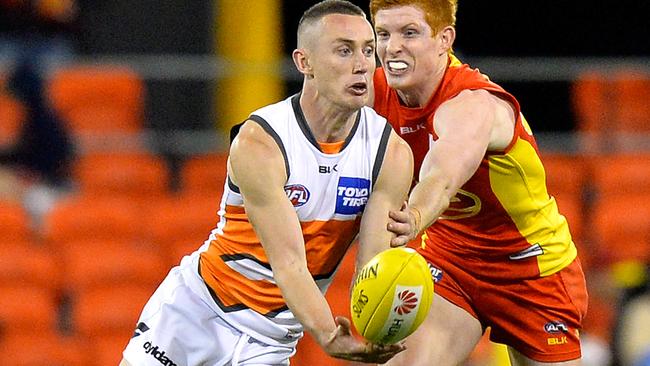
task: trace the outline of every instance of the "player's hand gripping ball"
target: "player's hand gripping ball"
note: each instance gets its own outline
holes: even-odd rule
[[[372,342],[382,344],[393,344],[403,339],[415,331],[424,320],[432,303],[433,293],[433,280],[428,266],[424,258],[413,249],[402,247],[385,250],[373,258],[358,272],[354,282],[351,300],[351,316],[356,330],[366,339]]]

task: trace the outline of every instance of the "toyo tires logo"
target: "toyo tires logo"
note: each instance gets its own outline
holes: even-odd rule
[[[364,209],[370,194],[370,180],[362,178],[352,177],[340,177],[338,182],[337,191],[337,196],[335,212],[336,214],[355,215],[362,213]]]

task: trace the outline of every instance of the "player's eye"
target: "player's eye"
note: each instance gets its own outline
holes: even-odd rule
[[[342,47],[337,49],[337,53],[342,56],[347,56],[351,54],[352,52],[352,50],[348,47]]]

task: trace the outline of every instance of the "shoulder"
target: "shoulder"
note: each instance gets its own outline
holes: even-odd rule
[[[236,185],[246,184],[262,176],[269,175],[269,172],[276,171],[283,174],[285,173],[283,153],[275,140],[258,122],[248,119],[241,127],[237,135],[231,144],[229,158],[229,174]]]
[[[393,130],[391,131],[388,143],[388,153],[393,156],[399,161],[405,164],[409,161],[412,161],[413,157],[412,151],[410,147],[406,141],[402,138]]]
[[[250,158],[254,158],[256,154],[263,154],[274,148],[278,149],[275,141],[258,121],[252,119],[248,119],[243,124],[239,130],[231,145],[230,152],[231,156],[246,155],[250,156]]]

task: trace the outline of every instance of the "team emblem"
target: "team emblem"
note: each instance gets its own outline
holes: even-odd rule
[[[298,184],[289,185],[284,187],[287,196],[291,202],[294,207],[298,207],[302,206],[307,203],[310,197],[310,193],[308,189],[304,185]]]
[[[395,312],[400,315],[404,315],[408,314],[417,307],[418,300],[417,295],[413,292],[408,290],[404,290],[398,294],[398,298],[400,302],[394,309]]]

